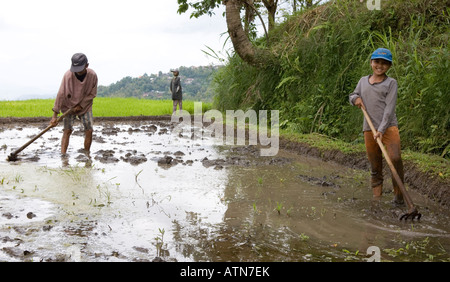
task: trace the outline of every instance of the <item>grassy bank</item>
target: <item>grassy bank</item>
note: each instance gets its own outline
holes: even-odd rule
[[[286,140],[299,143],[303,143],[320,150],[320,151],[335,150],[342,152],[345,154],[360,154],[365,155],[365,145],[362,143],[349,143],[338,139],[315,133],[307,134],[303,134],[289,130],[280,130],[280,136]],[[427,154],[415,152],[409,149],[404,149],[402,152],[402,158],[404,162],[410,162],[416,166],[421,171],[430,175],[431,177],[440,179],[442,181],[447,181],[450,177],[450,161],[441,157],[431,154]]]
[[[359,109],[350,105],[348,97],[354,90],[360,78],[371,73],[369,62],[370,55],[377,47],[387,47],[393,52],[394,60],[388,75],[396,79],[398,83],[398,97],[396,110],[403,146],[417,152],[430,153],[450,159],[450,120],[449,69],[450,55],[448,47],[449,25],[450,19],[448,1],[428,0],[383,0],[381,10],[370,10],[359,1],[337,0],[329,2],[314,9],[301,12],[290,17],[270,32],[270,42],[266,42],[264,37],[256,40],[255,44],[265,48],[276,58],[264,67],[256,68],[249,65],[236,55],[229,58],[227,65],[219,70],[215,77],[215,107],[221,110],[229,109],[280,110],[280,127],[299,133],[308,134],[314,132],[353,143],[362,141],[361,131],[363,116]]]
[[[98,97],[94,100],[93,115],[99,117],[120,116],[138,116],[143,115],[147,116],[172,115],[172,100],[149,100],[130,98],[106,98]],[[0,117],[52,117],[52,108],[54,103],[54,99],[36,99],[34,100],[12,101],[0,101]],[[194,112],[194,101],[183,101],[183,109],[191,113]],[[211,108],[211,103],[203,103],[203,111],[206,111]]]

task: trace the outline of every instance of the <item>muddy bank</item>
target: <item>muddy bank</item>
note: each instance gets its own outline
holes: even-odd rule
[[[438,177],[422,171],[414,164],[412,162],[403,160],[404,164],[405,182],[409,188],[413,189],[426,196],[430,199],[444,206],[450,206],[450,180],[445,181],[438,178]],[[345,166],[352,168],[368,170],[370,169],[366,154],[364,153],[354,154],[347,154],[337,150],[322,150],[304,143],[300,143],[280,138],[280,148],[304,155],[315,157],[325,161],[332,161]],[[389,188],[390,182],[390,173],[389,168],[384,160],[384,168],[385,182]]]

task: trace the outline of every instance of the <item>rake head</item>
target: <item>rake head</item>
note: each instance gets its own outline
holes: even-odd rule
[[[407,213],[403,214],[400,218],[400,220],[404,220],[403,219],[406,221],[409,217],[412,220],[414,220],[416,217],[419,221],[422,215],[422,214],[418,212],[418,211],[415,207]]]
[[[16,154],[11,153],[7,158],[6,160],[8,161],[12,161],[13,162],[18,160],[16,159],[18,159]]]

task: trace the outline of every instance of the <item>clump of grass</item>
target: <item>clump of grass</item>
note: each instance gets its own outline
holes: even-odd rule
[[[22,181],[23,180],[23,176],[19,174],[16,174],[16,175],[14,179],[15,182],[18,183]]]
[[[165,229],[163,228],[158,228],[159,232],[159,233],[156,238],[155,236],[157,252],[157,256],[162,256],[163,252],[164,240]]]
[[[435,261],[448,262],[449,260],[448,252],[445,249],[439,242],[432,241],[428,236],[423,239],[419,239],[411,241],[401,241],[401,247],[397,248],[387,248],[382,250],[389,256],[396,259],[415,261],[420,261],[431,262]]]

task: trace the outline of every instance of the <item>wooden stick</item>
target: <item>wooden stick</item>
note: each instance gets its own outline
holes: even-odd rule
[[[380,138],[377,138],[376,140],[391,170],[392,174],[398,185],[405,199],[409,209],[411,211],[415,210],[415,207],[404,185],[387,152]],[[365,107],[361,107],[362,112],[363,111],[365,118],[369,125],[374,136],[376,135],[377,131],[376,131],[372,122],[367,112],[364,108]]]
[[[54,126],[52,125],[50,125],[41,132],[26,143],[21,147],[9,155],[8,160],[13,161],[16,159],[17,154],[18,154],[32,143],[41,136]],[[67,115],[72,112],[72,109],[69,109],[69,110],[62,114],[57,120],[58,123]]]

